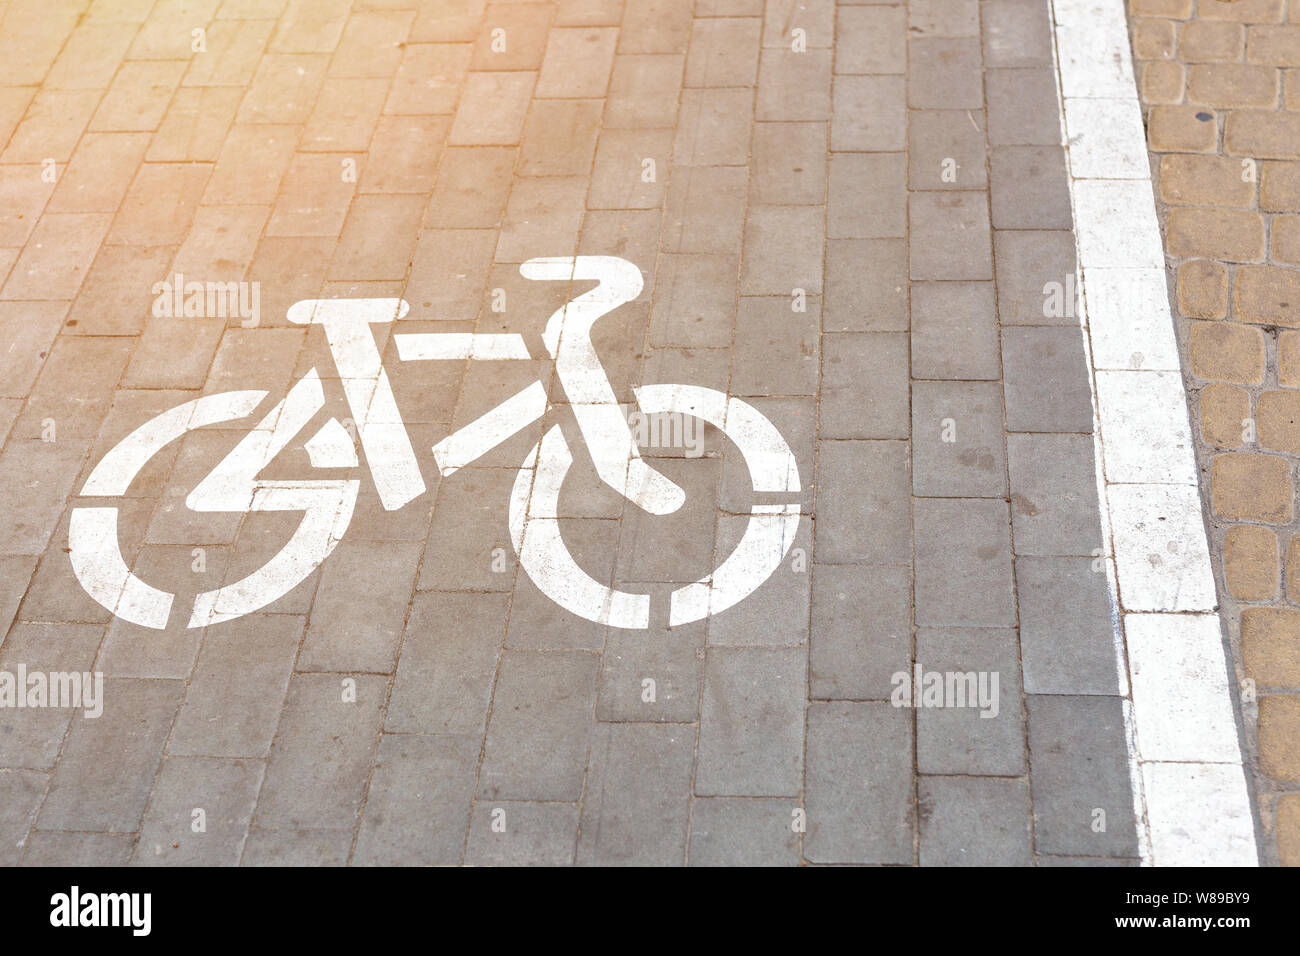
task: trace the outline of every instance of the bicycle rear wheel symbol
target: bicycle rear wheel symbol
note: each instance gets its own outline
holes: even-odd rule
[[[266,480],[258,476],[325,406],[321,377],[312,368],[190,493],[185,504],[199,512],[301,511],[304,516],[284,548],[247,577],[196,596],[187,626],[200,627],[240,617],[278,600],[319,567],[341,540],[351,520],[361,485],[357,478]],[[785,560],[799,527],[801,488],[796,460],[777,428],[753,406],[715,390],[694,385],[658,384],[633,389],[641,414],[695,417],[719,430],[740,450],[757,499],[738,545],[714,571],[671,592],[669,626],[694,622],[731,607],[757,589]],[[537,280],[597,281],[599,285],[563,306],[550,319],[543,337],[599,477],[649,514],[670,515],[686,501],[684,491],[643,459],[590,340],[594,321],[640,294],[642,279],[637,267],[613,256],[532,259],[520,266],[522,275]],[[290,321],[323,326],[368,465],[384,509],[396,510],[424,492],[425,485],[369,326],[403,319],[410,307],[399,298],[299,301],[289,311]],[[574,460],[562,428],[552,424],[522,462],[508,504],[510,538],[524,571],[547,597],[581,618],[621,628],[644,629],[650,625],[650,595],[618,590],[594,580],[575,562],[560,532],[558,493]],[[89,595],[121,619],[156,630],[167,627],[175,597],[134,576],[120,552],[116,504],[75,507],[70,519],[69,550],[74,573]],[[249,417],[268,393],[250,389],[204,396],[166,411],[137,428],[101,458],[81,491],[82,497],[120,498],[149,461],[168,444],[195,429]],[[438,442],[431,451],[442,475],[450,476],[547,414],[546,388],[536,381],[486,414]],[[394,337],[402,361],[450,359],[509,360],[531,358],[521,336],[512,334],[398,333]],[[336,418],[330,418],[304,444],[313,468],[351,468],[360,464],[352,438]]]

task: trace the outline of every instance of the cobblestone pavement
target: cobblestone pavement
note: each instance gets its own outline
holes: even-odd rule
[[[1296,536],[1294,473],[1300,442],[1300,333],[1300,319],[1300,99],[1300,5],[1282,0],[1129,0],[1131,36],[1138,67],[1178,331],[1193,414],[1222,610],[1247,706],[1243,712],[1263,830],[1262,861],[1300,866],[1300,613],[1300,536]]]
[[[802,0],[277,0],[13,0],[0,4],[0,427],[7,508],[0,516],[0,672],[103,672],[102,716],[66,707],[0,709],[0,862],[148,864],[1137,864],[1140,848],[1098,505],[1090,378],[1074,304],[1075,250],[1046,0]],[[1231,278],[1238,321],[1190,324],[1192,371],[1220,382],[1200,392],[1206,441],[1229,436],[1258,400],[1260,445],[1286,453],[1292,409],[1271,364],[1286,272],[1268,265],[1255,184],[1236,184],[1237,146],[1260,159],[1265,213],[1292,208],[1285,126],[1261,125],[1256,107],[1278,105],[1282,66],[1294,63],[1295,26],[1238,26],[1238,13],[1280,24],[1281,1],[1239,0],[1200,39],[1212,51],[1226,22],[1236,68],[1189,65],[1189,98],[1252,109],[1227,113],[1228,160],[1196,106],[1157,107],[1151,137],[1172,136],[1161,196],[1233,209],[1176,205],[1169,226],[1187,315],[1223,320]],[[687,493],[679,512],[654,516],[600,481],[543,334],[550,316],[592,285],[525,279],[525,259],[616,255],[641,269],[643,288],[594,327],[594,345],[619,402],[632,408],[635,386],[685,382],[736,397],[775,424],[797,461],[800,521],[772,576],[745,600],[702,621],[669,627],[669,593],[709,575],[736,547],[757,504],[735,442],[710,425],[691,442],[642,436],[643,458]],[[260,419],[314,368],[326,403],[262,476],[299,488],[338,447],[327,420],[364,432],[346,389],[375,384],[338,370],[322,327],[288,321],[296,300],[404,298],[411,306],[399,323],[371,324],[427,490],[394,512],[381,507],[364,438],[360,466],[328,472],[361,484],[348,532],[324,564],[272,604],[233,620],[188,628],[194,597],[255,573],[294,535],[298,512],[191,510],[186,499]],[[560,607],[520,566],[507,513],[521,463],[552,424],[568,435],[574,461],[550,518],[581,570],[601,588],[651,595],[648,628],[609,627]],[[1277,527],[1291,523],[1290,465],[1281,455],[1236,452],[1213,457],[1215,513],[1229,519],[1228,590],[1280,608]],[[1244,660],[1264,696],[1259,734],[1268,811],[1295,779],[1296,712],[1293,611],[1257,608]],[[106,503],[117,508],[118,546],[138,579],[177,596],[165,628],[134,624],[93,601],[73,572],[69,523]],[[180,430],[113,500],[81,494],[97,462],[142,424],[184,403],[244,388],[270,392],[251,417]],[[540,379],[551,408],[464,468],[441,474],[429,449]],[[521,334],[533,360],[403,361],[396,333]],[[1144,90],[1174,67],[1176,0],[1134,0]],[[258,301],[205,297],[190,308],[155,283],[222,282]],[[971,674],[971,700],[928,694],[929,675]],[[1286,215],[1274,215],[1271,262],[1290,262]],[[1278,804],[1294,859],[1295,796]]]

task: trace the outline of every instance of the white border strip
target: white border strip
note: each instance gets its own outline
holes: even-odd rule
[[[1167,290],[1164,257],[1149,171],[1146,139],[1132,68],[1124,0],[1052,0],[1051,6],[1078,258],[1079,313],[1092,372],[1098,477],[1107,563],[1112,563],[1120,673],[1127,657],[1127,721],[1140,850],[1146,866],[1258,865],[1254,823],[1233,710],[1214,583],[1202,514],[1194,447]]]

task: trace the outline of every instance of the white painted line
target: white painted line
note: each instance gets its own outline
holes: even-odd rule
[[[1092,372],[1099,489],[1106,557],[1114,560],[1117,657],[1127,670],[1129,699],[1125,702],[1140,851],[1145,865],[1258,865],[1253,814],[1232,705],[1232,666],[1225,656],[1189,424],[1166,285],[1164,259],[1133,72],[1124,0],[1052,0],[1053,30],[1078,256],[1080,319]]]

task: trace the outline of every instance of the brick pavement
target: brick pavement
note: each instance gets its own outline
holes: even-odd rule
[[[103,671],[106,709],[97,720],[55,709],[0,713],[0,861],[11,863],[1135,864],[1139,853],[1098,515],[1089,382],[1072,290],[1075,265],[1046,3],[1041,0],[916,0],[893,4],[776,0],[576,0],[512,3],[471,0],[189,0],[11,3],[0,40],[0,318],[4,331],[1,473],[11,504],[0,520],[1,668]],[[643,270],[643,292],[597,326],[595,343],[621,402],[641,383],[690,382],[743,398],[778,426],[799,461],[804,517],[787,560],[755,595],[706,622],[631,632],[568,614],[517,569],[505,517],[511,486],[542,422],[445,478],[426,450],[539,377],[551,389],[551,419],[577,432],[549,361],[400,363],[388,326],[374,326],[430,491],[396,513],[382,511],[367,476],[348,535],[321,569],[272,605],[238,620],[190,630],[179,612],[161,632],[116,619],[82,591],[67,559],[68,515],[93,464],[136,426],[178,403],[236,388],[270,389],[276,399],[311,369],[339,385],[321,330],[289,324],[285,309],[303,297],[405,297],[415,331],[520,332],[538,357],[545,319],[578,291],[521,278],[526,258],[617,254]],[[581,455],[558,503],[567,545],[589,576],[656,597],[708,573],[735,544],[750,499],[737,451],[710,431],[703,458],[664,448],[644,451],[688,496],[680,514],[653,518],[601,484]],[[156,457],[120,500],[120,543],[138,576],[187,601],[262,566],[290,535],[296,515],[194,513],[184,498],[243,433],[232,423],[191,432]],[[153,283],[173,277],[260,283],[261,320],[153,315]],[[914,670],[998,675],[997,709],[891,706],[896,676]],[[297,441],[269,473],[301,479],[310,462]],[[1260,249],[1263,228],[1235,221],[1224,242]],[[1232,368],[1262,361],[1241,348]],[[348,415],[337,394],[323,415]]]
[[[1296,304],[1300,281],[1296,226],[1300,221],[1300,70],[1300,9],[1282,0],[1129,0],[1128,9],[1148,133],[1187,387],[1193,401],[1198,457],[1208,491],[1207,512],[1222,612],[1242,689],[1244,723],[1263,830],[1262,861],[1300,866],[1300,708],[1295,707],[1300,681],[1295,652],[1300,635],[1300,547],[1293,504],[1299,386],[1295,362],[1300,349]]]

